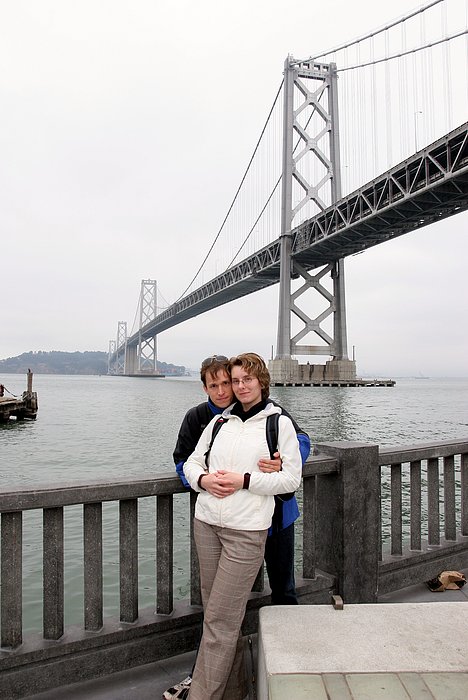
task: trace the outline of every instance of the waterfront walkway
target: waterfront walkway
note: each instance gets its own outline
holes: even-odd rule
[[[28,700],[98,700],[159,700],[167,687],[185,677],[190,672],[196,654],[192,652],[133,669],[95,680],[72,685],[30,696]],[[431,592],[423,582],[382,596],[378,599],[380,603],[449,602],[468,602],[468,583],[464,588],[436,593]],[[434,644],[441,643],[440,639],[435,639]],[[468,579],[468,569],[463,570]],[[251,693],[251,700],[255,697]],[[451,640],[446,640],[449,645]]]

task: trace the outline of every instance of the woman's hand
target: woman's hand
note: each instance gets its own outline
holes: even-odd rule
[[[203,475],[200,484],[201,488],[218,498],[223,498],[230,495],[243,488],[244,480],[244,475],[239,473],[220,470],[216,472]]]
[[[266,473],[270,473],[279,472],[282,467],[282,461],[279,452],[275,452],[274,455],[274,459],[262,459],[258,461],[258,465],[261,472]]]
[[[222,470],[218,470],[216,473],[218,477],[218,482],[226,488],[230,488],[232,493],[243,488],[244,479],[244,475],[236,472],[231,472]]]
[[[225,478],[225,474],[231,474],[228,472],[214,472],[202,476],[200,483],[200,487],[212,495],[218,498],[224,498],[232,494],[238,489],[233,487],[231,480]],[[241,477],[242,481],[243,484],[243,477]]]

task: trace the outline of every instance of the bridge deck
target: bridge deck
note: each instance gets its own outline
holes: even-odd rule
[[[96,680],[71,685],[31,696],[29,700],[84,700],[158,700],[162,697],[162,693],[173,683],[183,678],[190,672],[196,654],[192,652],[150,664],[134,669],[118,673]],[[461,589],[439,593],[431,593],[423,582],[382,596],[378,601],[384,603],[445,602],[468,602],[468,585]],[[444,643],[442,639],[434,639],[434,644]],[[468,569],[464,569],[464,573],[468,578]],[[451,645],[451,640],[447,640],[447,644]],[[253,699],[252,692],[249,700]]]

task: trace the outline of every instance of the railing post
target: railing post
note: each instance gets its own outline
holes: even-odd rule
[[[17,648],[22,642],[22,544],[23,540],[22,511],[1,513],[1,582],[0,593],[1,601],[0,605],[1,613],[1,647]]]
[[[85,630],[91,630],[95,631],[101,629],[103,625],[103,561],[102,554],[103,550],[102,543],[102,502],[83,504],[83,533],[84,555],[84,622]]]
[[[466,536],[468,535],[468,454],[464,453],[461,456],[461,535]]]
[[[202,605],[201,594],[199,564],[197,552],[194,539],[194,523],[195,507],[198,494],[191,490],[190,493],[190,580],[191,584],[190,601],[191,605]]]
[[[169,615],[173,610],[173,541],[174,537],[173,516],[173,494],[157,496],[157,519],[156,523],[157,541],[156,571],[157,587],[157,595],[156,612],[160,614],[165,614]]]
[[[43,596],[44,600],[43,619],[43,634],[45,639],[56,640],[62,636],[64,631],[64,534],[63,507],[43,508]]]
[[[371,603],[377,600],[380,541],[380,476],[377,446],[356,442],[320,443],[316,449],[338,459],[339,468],[336,473],[317,476],[317,531],[316,542],[318,567],[337,576],[339,592],[345,603]]]
[[[138,499],[122,499],[119,503],[119,528],[120,570],[120,621],[132,623],[136,621],[138,616]]]

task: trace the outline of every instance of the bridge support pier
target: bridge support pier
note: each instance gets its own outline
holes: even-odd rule
[[[268,365],[271,381],[273,384],[294,383],[299,381],[300,372],[298,360],[289,358],[285,359],[278,359],[270,360]]]
[[[125,374],[132,375],[136,373],[137,367],[137,346],[126,346],[126,360],[125,367],[126,369]]]
[[[335,379],[340,380],[351,380],[356,379],[356,365],[355,361],[346,359],[334,359],[326,362],[325,367],[325,378],[331,380]]]
[[[333,359],[328,361],[324,364],[299,364],[298,360],[292,359],[278,359],[270,360],[268,364],[272,385],[311,383],[330,382],[348,382],[352,383],[357,380],[356,373],[356,363],[352,360],[341,360]]]

